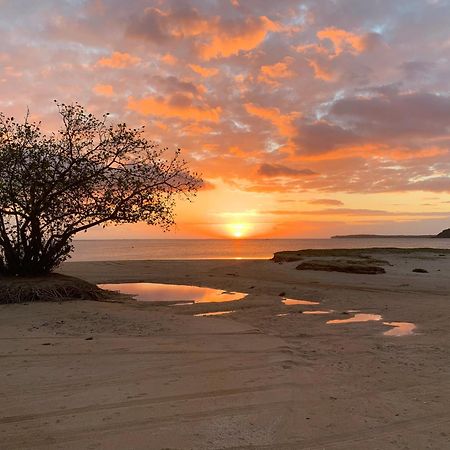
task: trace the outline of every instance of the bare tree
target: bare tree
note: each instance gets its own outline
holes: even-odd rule
[[[113,125],[107,123],[107,114],[100,120],[87,112],[79,105],[57,104],[63,124],[58,132],[46,134],[41,131],[40,123],[31,123],[27,117],[22,124],[0,113],[0,273],[19,275],[35,275],[49,273],[67,258],[72,249],[72,239],[74,235],[95,226],[105,226],[111,224],[144,222],[168,228],[174,223],[173,210],[178,193],[190,199],[201,184],[201,179],[188,169],[186,162],[181,159],[178,150],[173,157],[167,159],[163,156],[167,150],[146,139],[143,134],[143,128],[132,129],[123,124]]]

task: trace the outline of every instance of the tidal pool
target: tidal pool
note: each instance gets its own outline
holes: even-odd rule
[[[210,312],[204,313],[194,314],[195,317],[199,317],[212,316],[223,315],[230,314],[236,312],[233,310],[229,311],[220,311]]]
[[[337,324],[354,323],[363,322],[374,321],[378,321],[382,320],[382,316],[378,314],[377,314],[358,313],[360,314],[356,314],[352,317],[347,319],[338,319],[330,320],[325,323],[329,324]]]
[[[416,329],[416,325],[412,323],[406,322],[383,322],[383,324],[389,326],[394,327],[384,332],[383,335],[388,336],[404,336],[413,334],[415,329]]]
[[[116,284],[98,284],[99,288],[113,291],[117,291],[121,293],[131,295],[139,301],[158,302],[176,302],[180,305],[199,303],[228,302],[238,300],[242,300],[248,294],[237,292],[229,292],[216,289],[186,285],[180,285],[153,283],[120,283]]]
[[[305,300],[300,300],[296,299],[284,298],[283,300],[282,298],[282,303],[288,306],[295,305],[318,305],[319,303],[320,302]]]

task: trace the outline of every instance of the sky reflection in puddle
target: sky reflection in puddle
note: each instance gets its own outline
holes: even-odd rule
[[[228,302],[242,299],[248,294],[237,292],[229,292],[216,289],[194,286],[151,283],[120,283],[118,284],[103,284],[97,285],[102,289],[116,291],[134,296],[138,301],[161,302],[177,302],[181,305],[196,303]]]
[[[219,311],[203,313],[195,314],[193,315],[196,317],[214,316],[230,314],[236,312],[233,310],[231,311]]]
[[[382,320],[382,316],[377,314],[359,313],[357,315],[356,313],[353,317],[346,319],[338,319],[330,320],[325,323],[329,324],[338,324],[355,323],[373,321],[378,321]]]
[[[282,299],[282,303],[288,306],[295,305],[317,305],[320,303],[315,301],[301,300],[287,298],[283,298],[285,299]]]
[[[320,315],[329,314],[333,312],[332,310],[310,310],[306,311],[303,311],[303,314],[312,315]]]
[[[414,330],[416,329],[416,325],[412,323],[406,322],[383,322],[383,324],[389,326],[394,327],[384,332],[383,335],[388,336],[397,336],[395,337],[402,336],[410,335],[414,334]]]

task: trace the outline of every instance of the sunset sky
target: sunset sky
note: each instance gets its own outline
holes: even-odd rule
[[[172,149],[181,147],[192,168],[202,174],[206,184],[193,203],[180,203],[177,209],[177,226],[167,234],[142,224],[91,231],[88,237],[178,237],[323,237],[346,233],[416,234],[435,233],[450,226],[450,0],[324,0],[308,1],[280,0],[188,0],[184,1],[144,0],[0,0],[0,111],[21,118],[29,106],[32,117],[43,121],[49,129],[57,125],[53,99],[68,103],[78,101],[94,114],[111,113],[111,121],[124,121],[131,126],[146,125],[147,136]]]

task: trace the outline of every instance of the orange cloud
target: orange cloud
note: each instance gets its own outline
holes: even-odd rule
[[[293,58],[288,56],[281,61],[272,65],[263,65],[260,70],[260,74],[257,80],[271,85],[279,85],[278,79],[292,78],[296,74],[288,66],[293,62]]]
[[[200,75],[204,77],[209,77],[217,75],[220,71],[216,68],[208,68],[193,64],[189,64],[189,68]]]
[[[293,124],[293,120],[301,116],[299,112],[292,112],[288,114],[281,114],[279,108],[274,107],[270,108],[266,108],[258,106],[252,103],[248,103],[244,105],[247,112],[250,114],[272,123],[278,130],[280,134],[285,137],[290,137],[295,136],[296,130]]]
[[[324,81],[332,81],[334,78],[334,74],[321,65],[317,60],[312,59],[308,59],[308,63],[311,68],[313,69],[315,78],[320,79]]]
[[[176,98],[172,97],[168,100],[161,98],[149,97],[137,100],[132,97],[129,98],[127,108],[145,115],[151,115],[170,118],[177,117],[183,120],[205,121],[218,122],[220,119],[221,107],[211,108],[206,106],[202,107],[194,106],[189,100],[184,97],[180,102],[179,96]]]
[[[366,42],[365,37],[334,27],[329,27],[324,29],[317,32],[317,37],[321,40],[327,39],[331,41],[334,47],[335,55],[338,55],[344,51],[348,51],[352,53],[359,53],[363,52],[366,48]]]
[[[107,96],[107,97],[115,95],[114,94],[114,90],[112,85],[102,84],[98,84],[93,87],[93,92],[97,94],[98,95]]]
[[[168,53],[161,57],[161,61],[169,65],[175,65],[177,61],[176,57]]]
[[[220,27],[216,30],[209,30],[210,33],[209,42],[199,46],[199,52],[202,59],[208,60],[219,57],[226,57],[238,54],[241,51],[249,51],[259,46],[263,41],[268,33],[280,30],[280,26],[276,23],[272,21],[265,16],[261,16],[257,18],[247,18],[238,30],[231,30],[226,27]]]
[[[138,57],[136,57],[127,53],[115,52],[109,58],[105,57],[98,60],[97,65],[101,67],[118,68],[124,68],[138,64],[142,60]]]
[[[191,123],[182,128],[182,132],[187,135],[194,136],[200,136],[205,135],[213,131],[213,128],[210,127],[202,124],[196,123]]]

